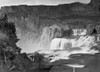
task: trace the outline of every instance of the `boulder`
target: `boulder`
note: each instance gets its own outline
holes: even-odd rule
[[[95,30],[95,25],[91,24],[89,24],[89,26],[88,24],[86,28],[87,30],[87,35],[92,35],[94,28]]]
[[[100,34],[100,25],[96,25],[95,30],[96,28],[97,33]]]

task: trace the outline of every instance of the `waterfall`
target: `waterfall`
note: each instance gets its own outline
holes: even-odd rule
[[[98,45],[96,44],[96,40],[94,36],[85,35],[83,36],[77,36],[73,38],[56,38],[52,39],[50,45],[49,50],[45,50],[44,48],[44,50],[40,50],[39,53],[41,54],[45,54],[45,57],[49,59],[50,59],[50,63],[51,63],[57,60],[62,59],[69,59],[69,56],[72,54],[79,54],[77,53],[86,54],[94,54],[99,52],[96,50],[91,50],[91,47]]]
[[[69,57],[71,54],[75,54],[79,53],[84,54],[94,54],[99,52],[96,50],[91,50],[91,46],[92,47],[97,45],[95,36],[93,36],[87,35],[87,30],[85,29],[75,29],[71,30],[73,31],[72,35],[68,36],[66,35],[69,35],[69,32],[66,32],[68,31],[67,29],[63,30],[58,26],[57,25],[53,25],[53,26],[43,28],[42,35],[41,33],[41,38],[40,43],[41,41],[41,48],[43,44],[43,50],[40,50],[39,53],[41,54],[45,54],[45,57],[50,58],[50,62],[53,62],[60,59],[69,59]],[[63,31],[66,31],[63,36],[62,30]]]
[[[61,35],[61,28],[55,24],[56,25],[53,25],[49,27],[44,27],[42,31],[42,33],[40,39],[40,47],[44,49],[49,49],[50,44],[52,39],[57,37],[61,37],[62,33]]]
[[[95,38],[94,36],[80,36],[77,38],[72,39],[62,38],[54,38],[51,42],[50,46],[50,50],[64,50],[72,52],[72,51],[76,52],[74,51],[78,52],[85,52],[89,50],[90,50],[91,47],[96,45]],[[80,50],[81,51],[79,51],[79,50]]]

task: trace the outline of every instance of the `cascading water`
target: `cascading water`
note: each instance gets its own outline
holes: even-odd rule
[[[54,38],[51,43],[50,48],[50,50],[66,50],[72,52],[73,51],[77,51],[78,53],[78,50],[86,52],[85,51],[91,50],[90,49],[91,47],[96,45],[95,41],[95,37],[91,36],[81,36],[78,38],[71,39],[63,38]]]
[[[77,38],[72,39],[62,38],[55,38],[51,41],[50,48],[51,52],[52,50],[56,52],[52,52],[53,57],[54,56],[50,62],[53,62],[60,59],[69,59],[69,56],[72,54],[76,54],[80,53],[85,54],[93,54],[98,52],[99,51],[91,50],[90,49],[90,48],[96,45],[97,45],[95,41],[95,37],[93,36],[80,36]]]
[[[42,31],[42,33],[40,39],[40,47],[43,49],[48,49],[53,38],[55,38],[61,36],[61,28],[55,24],[56,25],[53,25],[49,27],[44,27]]]
[[[96,44],[96,40],[95,36],[87,35],[85,34],[87,33],[86,29],[73,29],[73,34],[70,36],[69,37],[65,35],[68,35],[69,31],[67,34],[65,31],[64,36],[63,38],[63,34],[61,32],[61,28],[59,28],[59,26],[54,25],[56,26],[47,27],[47,28],[45,27],[43,31],[43,34],[41,36],[41,43],[44,47],[45,46],[49,44],[49,49],[47,46],[48,50],[43,50],[38,52],[41,54],[42,54],[42,53],[46,55],[45,57],[49,58],[52,57],[50,61],[51,62],[61,59],[69,59],[69,56],[72,54],[76,54],[80,53],[85,54],[94,54],[98,52],[97,50],[91,50],[91,47],[98,45]],[[44,42],[42,42],[43,40]],[[44,43],[44,45],[42,44]]]

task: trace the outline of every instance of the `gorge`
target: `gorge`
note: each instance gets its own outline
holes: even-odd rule
[[[89,72],[100,72],[100,0],[90,0],[92,1],[88,4],[84,4],[77,2],[69,4],[63,4],[56,6],[44,6],[46,5],[34,6],[23,5],[15,6],[7,6],[1,7],[0,12],[0,42],[1,46],[0,61],[1,62],[0,67],[1,72],[51,72],[71,72],[73,68],[64,65],[67,64],[82,64],[86,66],[83,68],[78,68],[77,67],[76,72],[84,72],[82,71]]]

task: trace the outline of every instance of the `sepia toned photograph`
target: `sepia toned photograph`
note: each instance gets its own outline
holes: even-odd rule
[[[0,0],[0,72],[100,72],[100,0]]]

